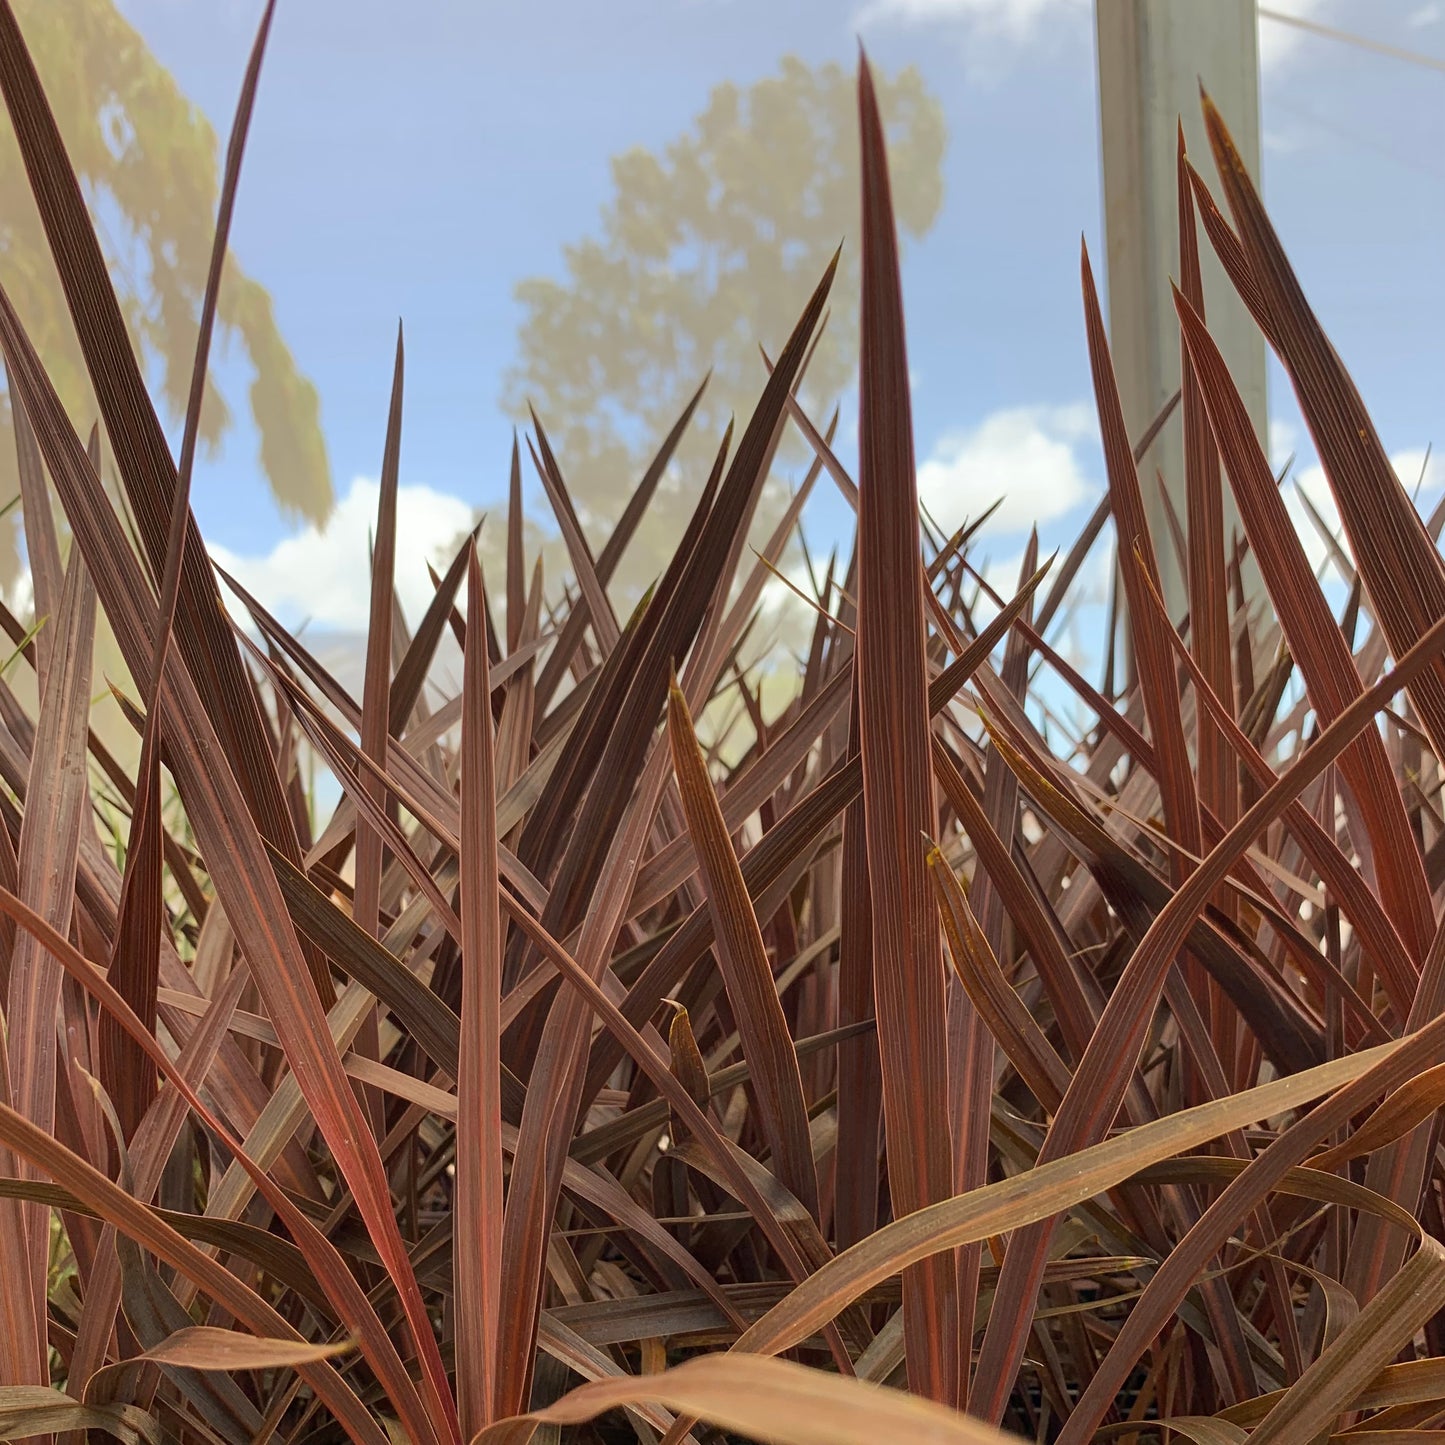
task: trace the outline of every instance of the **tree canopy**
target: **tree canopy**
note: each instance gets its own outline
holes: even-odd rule
[[[506,377],[503,404],[515,421],[526,423],[530,401],[547,431],[582,521],[613,522],[703,374],[712,373],[702,404],[618,574],[620,592],[632,598],[652,580],[683,526],[730,415],[747,418],[765,380],[758,344],[775,354],[840,240],[844,245],[826,332],[810,366],[802,397],[815,413],[835,403],[857,366],[859,156],[854,81],[837,63],[814,68],[789,55],[778,72],[747,87],[719,84],[691,128],[658,155],[636,147],[612,161],[613,192],[594,236],[563,249],[563,276],[522,280],[513,293],[523,309],[516,362]],[[912,67],[877,81],[880,108],[887,123],[894,205],[901,232],[918,238],[930,228],[941,205],[945,124],[941,106]],[[802,460],[805,444],[789,427],[778,460]],[[777,495],[764,498],[759,527],[778,515]]]
[[[217,133],[111,0],[13,0],[17,14],[91,210],[130,332],[167,412],[176,422],[183,416],[219,196],[220,163]],[[260,466],[280,508],[293,517],[319,522],[331,508],[332,489],[315,388],[300,372],[278,328],[269,294],[231,258],[219,298],[219,337],[242,346],[255,371],[248,402],[260,437]],[[8,118],[0,112],[0,277],[76,422],[86,428],[97,414],[63,294]],[[201,441],[212,452],[233,422],[232,406],[212,379],[202,413]],[[0,409],[0,502],[19,490],[7,397]],[[9,521],[0,550],[0,577],[9,582],[17,566],[13,525]]]

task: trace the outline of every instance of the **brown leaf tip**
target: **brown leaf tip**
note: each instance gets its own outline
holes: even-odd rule
[[[681,688],[677,677],[675,665],[669,665],[669,681],[668,688],[670,705],[686,716],[689,712],[685,695]]]
[[[1207,133],[1215,156],[1216,164],[1222,172],[1226,165],[1241,176],[1247,175],[1247,169],[1222,114],[1200,82],[1201,105]]]

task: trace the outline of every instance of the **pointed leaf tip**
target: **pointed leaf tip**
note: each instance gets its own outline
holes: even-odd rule
[[[844,242],[840,241],[839,245],[833,254],[825,270],[824,275],[820,283],[830,287],[835,276],[840,260]]]
[[[1214,153],[1216,164],[1222,174],[1227,167],[1242,176],[1248,176],[1248,171],[1223,115],[1201,85],[1201,103],[1207,135]]]

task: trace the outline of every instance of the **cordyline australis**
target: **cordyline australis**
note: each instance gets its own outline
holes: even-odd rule
[[[757,407],[721,437],[671,561],[630,618],[615,616],[607,586],[703,395],[694,395],[597,553],[539,416],[526,442],[572,559],[572,583],[552,602],[524,549],[520,446],[514,447],[499,628],[472,535],[461,541],[414,633],[394,602],[405,361],[399,336],[383,458],[362,697],[233,581],[252,628],[233,625],[188,505],[215,305],[272,10],[267,6],[236,112],[179,458],[166,447],[68,159],[8,0],[0,0],[0,83],[82,347],[126,513],[108,495],[0,281],[0,340],[10,385],[39,626],[0,612],[40,700],[34,709],[0,676],[0,1212],[0,1421],[7,1439],[106,1431],[127,1441],[528,1441],[542,1427],[585,1441],[760,1437],[783,1442],[1101,1438],[1296,1441],[1369,1426],[1381,1440],[1428,1438],[1445,1412],[1445,1269],[1436,1110],[1445,1099],[1445,853],[1437,787],[1445,724],[1445,589],[1436,516],[1416,513],[1298,283],[1218,113],[1203,102],[1222,192],[1215,198],[1179,148],[1181,387],[1188,515],[1169,539],[1147,535],[1140,458],[1169,410],[1139,437],[1126,431],[1087,256],[1081,302],[1109,491],[1075,545],[1041,566],[1035,537],[1012,598],[998,597],[974,567],[978,523],[944,538],[918,507],[900,274],[882,119],[866,59],[859,63],[861,316],[858,476],[850,476],[798,397],[827,312],[836,255],[758,380]],[[1345,528],[1326,542],[1349,595],[1339,615],[1316,579],[1202,312],[1201,248],[1211,247],[1292,379]],[[801,590],[813,627],[791,696],[765,702],[750,660],[768,656],[763,594],[824,472],[857,511],[856,538]],[[1127,628],[1135,681],[1119,696],[1092,685],[1050,642],[1112,514],[1122,584],[1107,634]],[[134,777],[90,726],[91,644],[103,620],[133,680],[114,694],[141,741]],[[746,545],[781,435],[792,427],[815,455],[791,509],[757,553]],[[1191,612],[1170,618],[1157,588],[1157,546],[1182,547]],[[333,771],[343,796],[318,825],[299,776],[308,754]],[[464,655],[461,692],[444,703],[425,688],[448,630]],[[1249,551],[1269,597],[1251,611],[1238,580]],[[53,496],[74,538],[66,558],[49,519]],[[1244,534],[1222,535],[1227,484]]]

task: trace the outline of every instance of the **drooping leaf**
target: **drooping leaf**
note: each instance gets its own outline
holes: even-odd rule
[[[1445,1246],[1425,1235],[1413,1256],[1272,1408],[1249,1438],[1261,1445],[1281,1445],[1288,1441],[1313,1439],[1353,1404],[1358,1394],[1410,1341],[1427,1318],[1445,1305]]]
[[[527,1445],[544,1424],[579,1424],[620,1405],[653,1400],[733,1431],[787,1445],[874,1445],[881,1439],[905,1439],[931,1445],[1003,1445],[1013,1438],[929,1401],[860,1381],[843,1379],[784,1361],[715,1356],[690,1360],[659,1375],[598,1381],[580,1386],[557,1403],[528,1417],[499,1423],[482,1435],[476,1445]]]
[[[915,1261],[1046,1218],[1121,1181],[1154,1162],[1170,1158],[1255,1119],[1290,1109],[1362,1076],[1401,1047],[1396,1042],[1161,1119],[958,1198],[937,1203],[884,1227],[813,1275],[743,1335],[735,1348],[740,1352],[776,1353],[805,1337],[848,1302]]]

